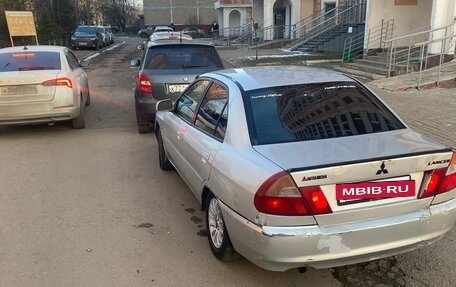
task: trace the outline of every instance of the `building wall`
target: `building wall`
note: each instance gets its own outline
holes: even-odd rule
[[[171,23],[178,24],[210,24],[217,20],[217,13],[214,7],[215,0],[143,0],[144,12],[144,19],[145,25],[167,25]]]
[[[383,19],[394,19],[394,28],[393,33],[395,37],[409,34],[413,31],[424,28],[428,28],[430,25],[433,0],[417,0],[417,5],[395,5],[395,0],[384,0],[380,1],[376,0],[369,0],[368,5],[367,22],[369,27],[374,27],[380,24]]]
[[[316,0],[302,0],[301,3],[301,11],[300,20],[302,20],[314,14],[314,1]]]

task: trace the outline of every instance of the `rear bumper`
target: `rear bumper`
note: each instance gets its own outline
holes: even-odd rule
[[[316,268],[326,268],[368,261],[390,256],[413,250],[436,241],[452,228],[456,220],[456,198],[446,202],[434,205],[429,208],[396,216],[369,220],[347,224],[322,227],[316,225],[287,227],[258,226],[242,217],[223,204],[223,214],[233,247],[242,255],[254,263],[263,268],[274,271],[284,271],[291,268],[310,266]]]
[[[151,96],[145,97],[136,97],[136,102],[135,106],[137,115],[138,115],[143,119],[151,122],[155,122],[156,107],[156,103],[159,102]]]
[[[79,100],[71,95],[58,95],[59,100],[54,99],[53,101],[6,104],[0,104],[0,125],[15,125],[39,123],[53,123],[59,121],[70,120],[78,117],[80,114]]]

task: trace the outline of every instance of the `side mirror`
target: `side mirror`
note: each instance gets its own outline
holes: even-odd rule
[[[140,60],[138,59],[134,59],[130,61],[130,67],[139,67],[140,64]]]
[[[140,44],[137,46],[137,50],[144,50],[144,44]]]
[[[89,66],[89,61],[83,60],[79,60],[81,61],[78,61],[79,66],[83,68],[85,68]]]
[[[166,100],[161,100],[156,103],[156,111],[169,111],[173,109],[173,104],[172,100],[168,99],[164,99]]]

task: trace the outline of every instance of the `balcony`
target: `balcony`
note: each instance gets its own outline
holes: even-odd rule
[[[215,9],[226,7],[252,7],[252,0],[220,0],[216,2],[215,3],[214,5]]]

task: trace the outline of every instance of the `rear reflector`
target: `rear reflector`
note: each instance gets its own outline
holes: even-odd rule
[[[45,81],[41,84],[44,86],[66,86],[70,88],[72,88],[72,83],[71,79],[64,77],[60,78],[58,78]]]

